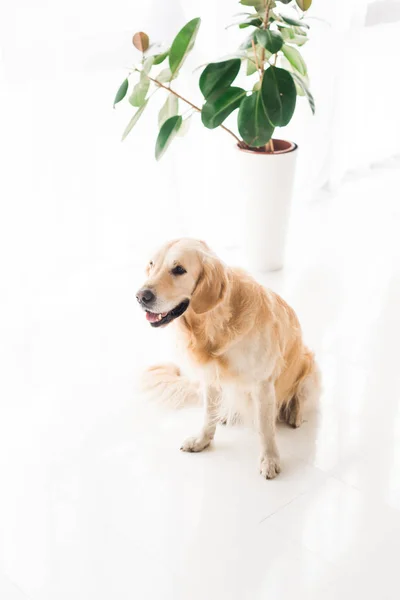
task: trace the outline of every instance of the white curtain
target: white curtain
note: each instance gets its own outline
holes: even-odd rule
[[[327,183],[331,189],[335,189],[348,171],[364,169],[400,153],[400,140],[396,132],[400,131],[400,113],[397,108],[400,88],[397,75],[398,67],[398,41],[400,37],[400,0],[360,0],[331,2],[322,0],[314,3],[314,13],[325,19],[329,26],[317,26],[317,43],[313,45],[310,61],[313,67],[310,71],[312,75],[316,93],[317,105],[323,113],[322,123],[317,117],[312,127],[315,137],[315,148],[306,150],[311,160],[317,149],[325,147],[324,159],[317,177],[318,184]]]

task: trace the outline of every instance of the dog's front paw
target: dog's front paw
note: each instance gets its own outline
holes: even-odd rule
[[[192,437],[185,440],[180,449],[185,452],[200,452],[210,445],[211,439],[207,437],[203,436],[196,437]]]
[[[261,457],[260,462],[260,472],[263,477],[267,479],[272,479],[276,477],[280,473],[281,469],[279,456],[275,455],[271,456],[266,455]]]

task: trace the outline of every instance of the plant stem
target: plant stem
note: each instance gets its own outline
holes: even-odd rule
[[[266,11],[263,24],[263,28],[266,29],[268,24],[269,19],[270,1],[271,0],[265,0],[265,5]]]
[[[263,23],[262,27],[264,30],[267,29],[269,20],[270,2],[270,0],[265,0],[265,14]],[[265,48],[262,48],[261,55],[261,79],[264,72],[265,52]]]
[[[274,145],[272,137],[266,145],[265,148],[267,152],[274,153]]]
[[[270,0],[265,0],[265,14],[262,28],[265,30],[268,28],[269,20],[270,4]],[[265,151],[274,154],[274,146],[272,137],[265,146]],[[264,71],[265,55],[265,50],[263,47],[261,58],[261,79],[263,76]],[[276,64],[277,53],[275,56],[275,62]]]
[[[153,82],[160,87],[171,93],[184,102],[193,108],[196,112],[201,112],[201,108],[200,108],[182,96],[170,87],[167,86],[155,79],[147,75],[148,79]],[[240,148],[244,147],[243,141],[238,138],[230,129],[221,124],[219,126],[233,137],[234,137]]]
[[[258,62],[257,54],[254,39],[251,40],[251,41],[255,59],[255,63],[257,71],[260,69]]]

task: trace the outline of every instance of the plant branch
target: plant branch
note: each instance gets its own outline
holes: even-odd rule
[[[266,29],[268,24],[269,18],[270,4],[270,0],[265,0],[265,6],[266,12],[264,18],[263,25],[263,29]]]
[[[265,31],[268,27],[269,21],[270,3],[270,0],[265,0],[265,14],[262,27]],[[260,79],[262,79],[264,72],[265,54],[265,50],[266,49],[262,48],[261,59],[261,75]],[[265,146],[265,150],[273,154],[274,152],[274,145],[272,137]],[[276,65],[277,54],[275,56],[275,63]]]
[[[153,82],[160,87],[171,93],[193,108],[195,110],[199,112],[201,112],[201,108],[193,104],[193,103],[186,99],[170,87],[170,81],[168,85],[169,86],[165,85],[164,84],[156,79],[153,78],[149,75],[147,75],[148,79]]]
[[[169,82],[169,86],[167,86],[155,79],[148,75],[147,74],[148,79],[153,82],[160,87],[171,93],[181,100],[187,104],[196,111],[201,113],[201,108],[200,108],[185,98],[177,92],[171,88]],[[236,134],[222,124],[218,126],[234,137],[240,147],[243,147],[243,143],[236,135]]]
[[[265,0],[265,13],[262,27],[265,31],[268,27],[269,19],[270,4],[270,0]],[[261,53],[261,74],[260,78],[262,78],[264,72],[265,54],[265,49],[263,46]]]
[[[259,67],[257,53],[255,43],[253,37],[251,41],[252,45],[252,48],[254,53],[255,63],[257,71],[260,70],[260,65]]]

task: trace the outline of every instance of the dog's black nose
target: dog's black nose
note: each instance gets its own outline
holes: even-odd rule
[[[138,301],[144,305],[148,306],[149,305],[155,300],[155,296],[153,292],[149,289],[142,289],[137,293],[136,297]]]

